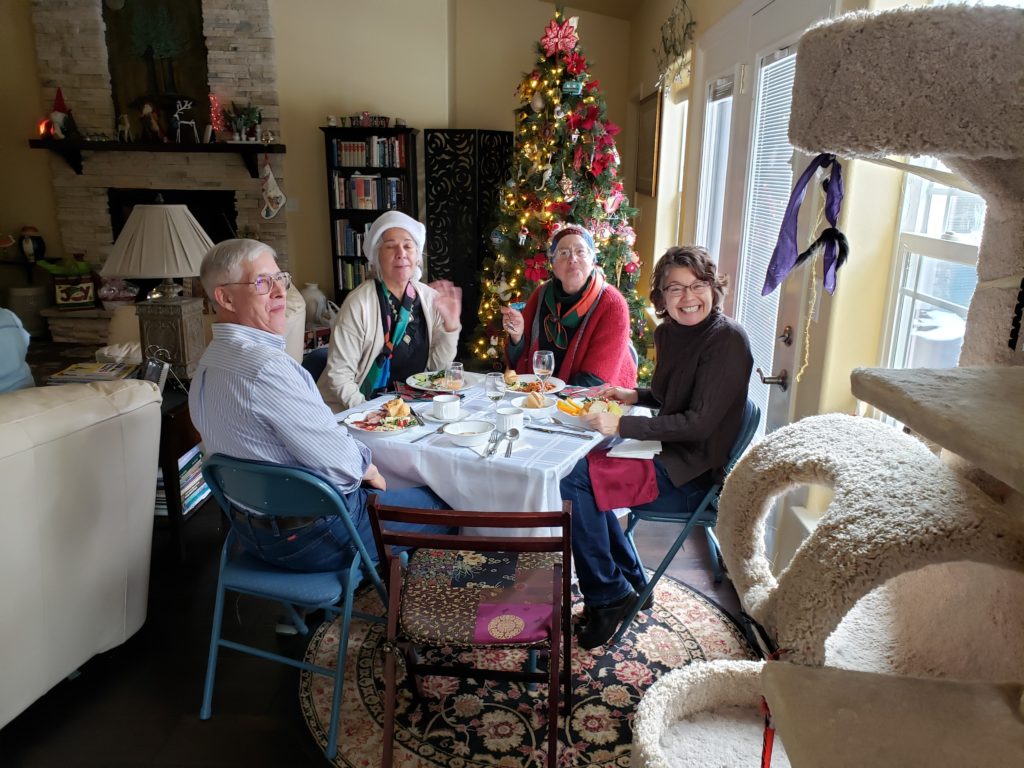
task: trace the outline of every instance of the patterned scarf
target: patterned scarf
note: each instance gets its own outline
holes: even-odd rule
[[[598,299],[602,291],[604,280],[600,272],[595,268],[584,287],[577,302],[563,310],[561,301],[556,301],[554,281],[549,282],[544,293],[544,302],[548,312],[544,319],[544,331],[547,339],[559,349],[563,350],[567,349],[571,332],[578,328],[582,320]]]
[[[385,389],[390,382],[390,365],[396,341],[402,339],[411,318],[412,309],[416,296],[411,280],[407,284],[397,319],[393,318],[390,310],[389,291],[381,280],[377,280],[377,296],[379,304],[384,335],[384,344],[372,365],[366,377],[360,386],[360,391],[366,399],[370,399],[375,392]]]

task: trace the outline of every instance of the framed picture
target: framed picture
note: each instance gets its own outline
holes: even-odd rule
[[[660,88],[640,101],[639,106],[636,184],[636,191],[652,197],[656,196],[657,172],[659,156],[660,132],[660,116],[662,97]]]

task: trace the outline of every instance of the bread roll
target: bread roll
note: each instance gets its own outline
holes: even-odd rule
[[[389,417],[400,417],[410,415],[410,409],[407,403],[399,397],[385,403],[383,408]]]
[[[525,399],[524,403],[527,408],[544,408],[546,404],[545,398],[537,392],[531,392]]]
[[[518,380],[518,375],[516,371],[511,369],[509,369],[504,372],[504,378],[506,385],[510,386],[515,384]]]

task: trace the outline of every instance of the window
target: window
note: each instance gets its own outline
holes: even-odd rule
[[[723,211],[725,202],[725,184],[727,179],[733,98],[733,87],[734,79],[732,75],[718,79],[709,85],[707,99],[700,173],[696,235],[696,243],[705,247],[713,259],[718,262],[722,232]]]
[[[976,268],[978,248],[985,212],[985,203],[978,195],[908,173],[905,178],[900,230],[897,245],[897,277],[888,344],[887,366],[894,368],[948,368],[956,366],[965,330],[967,311],[977,281]],[[925,158],[913,162],[925,168],[949,172],[935,159]]]

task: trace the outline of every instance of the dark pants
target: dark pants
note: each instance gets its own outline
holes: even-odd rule
[[[580,460],[560,484],[562,498],[572,503],[572,526],[571,543],[579,586],[587,605],[601,607],[621,600],[632,590],[640,591],[646,583],[647,577],[629,545],[618,519],[610,510],[597,510],[586,458]],[[663,511],[676,511],[682,517],[697,509],[707,490],[707,486],[701,481],[692,481],[678,487],[673,484],[661,462],[654,459],[659,495],[654,501],[636,508]]]
[[[350,538],[343,520],[331,517],[323,517],[298,528],[286,530],[273,526],[265,528],[252,525],[244,515],[236,512],[233,516],[232,526],[245,549],[252,554],[270,563],[297,571],[314,572],[337,570],[345,566],[350,560]],[[444,509],[449,507],[426,486],[380,492],[361,488],[345,496],[350,518],[372,561],[376,564],[378,556],[367,506],[369,493],[378,493],[382,503],[395,506]],[[432,525],[392,523],[389,528],[410,531],[446,533],[448,528]]]

